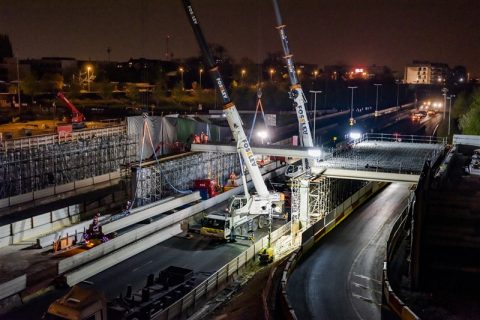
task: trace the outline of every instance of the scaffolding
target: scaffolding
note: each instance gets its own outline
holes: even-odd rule
[[[167,196],[184,192],[193,188],[194,180],[201,179],[216,179],[218,186],[223,186],[232,172],[240,173],[240,166],[237,154],[227,154],[208,152],[192,152],[161,159],[157,162],[151,162],[133,168],[134,172],[132,175],[136,179],[132,179],[133,187],[135,191],[135,205],[138,206],[157,201]]]
[[[135,158],[136,142],[134,137],[128,136],[124,130],[113,131],[105,130],[94,130],[92,134],[75,135],[74,138],[64,139],[47,139],[40,140],[34,137],[31,143],[22,140],[19,144],[11,143],[0,151],[0,199],[40,190],[50,187],[61,185],[117,171],[121,166],[131,163]]]
[[[368,183],[368,181],[358,180],[351,180],[325,177],[321,176],[309,177],[304,175],[291,180],[291,202],[292,222],[298,219],[307,225],[314,223],[322,218],[332,210]]]

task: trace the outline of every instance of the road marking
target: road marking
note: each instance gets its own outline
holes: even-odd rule
[[[352,296],[363,301],[379,306],[383,306],[382,305],[381,303],[378,303],[369,298],[361,296],[362,295],[354,294],[352,292]]]
[[[378,284],[382,284],[382,281],[368,277],[368,276],[358,274],[354,272],[353,275],[357,277],[372,281]]]
[[[148,264],[152,263],[153,261],[154,260],[149,260],[149,261],[142,265],[133,269],[132,272],[135,272],[141,268],[147,265]]]

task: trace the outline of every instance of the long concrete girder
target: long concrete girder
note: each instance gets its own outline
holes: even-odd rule
[[[327,177],[332,178],[362,180],[375,181],[392,182],[413,183],[417,183],[421,175],[415,174],[406,174],[387,172],[383,172],[367,171],[347,169],[328,168],[318,167],[313,167],[312,170],[312,174],[320,174]]]
[[[316,158],[320,149],[316,148],[310,148],[298,146],[286,146],[273,145],[269,146],[265,146],[257,147],[253,146],[252,149],[253,153],[257,155],[266,155],[286,157],[299,158]],[[202,152],[212,152],[231,153],[235,153],[238,151],[235,145],[205,144],[191,144],[191,151]]]

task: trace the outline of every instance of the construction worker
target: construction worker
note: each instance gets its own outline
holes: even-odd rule
[[[201,142],[200,136],[196,134],[194,136],[193,143],[200,144]]]
[[[200,138],[201,143],[204,143],[205,139],[205,134],[206,133],[202,132],[201,131]]]
[[[232,171],[229,177],[229,181],[228,184],[232,185],[230,186],[234,186],[236,185],[236,181],[237,177],[235,173]]]
[[[206,143],[204,144],[208,143],[208,140],[209,138],[207,134],[204,134],[204,136],[202,142],[202,143]]]

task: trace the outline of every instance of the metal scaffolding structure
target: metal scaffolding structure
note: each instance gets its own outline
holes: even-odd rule
[[[340,179],[321,176],[310,177],[304,175],[291,179],[291,203],[292,221],[298,220],[311,224],[321,219],[332,210],[339,205],[349,197],[368,183],[369,181]]]
[[[135,192],[135,206],[144,205],[159,200],[167,196],[184,192],[193,188],[194,179],[215,179],[220,187],[222,186],[232,172],[240,173],[240,166],[237,154],[225,154],[209,152],[201,152],[197,153],[189,153],[171,157],[160,159],[158,163],[154,162],[147,163],[141,166],[134,167],[132,177],[133,189]]]
[[[24,141],[20,144],[11,143],[0,152],[0,198],[6,198],[76,181],[106,174],[119,170],[120,166],[128,164],[134,160],[136,142],[134,138],[127,135],[125,130],[113,131],[98,129],[92,134],[79,135],[66,139],[50,138],[40,141],[37,137],[29,144]]]

